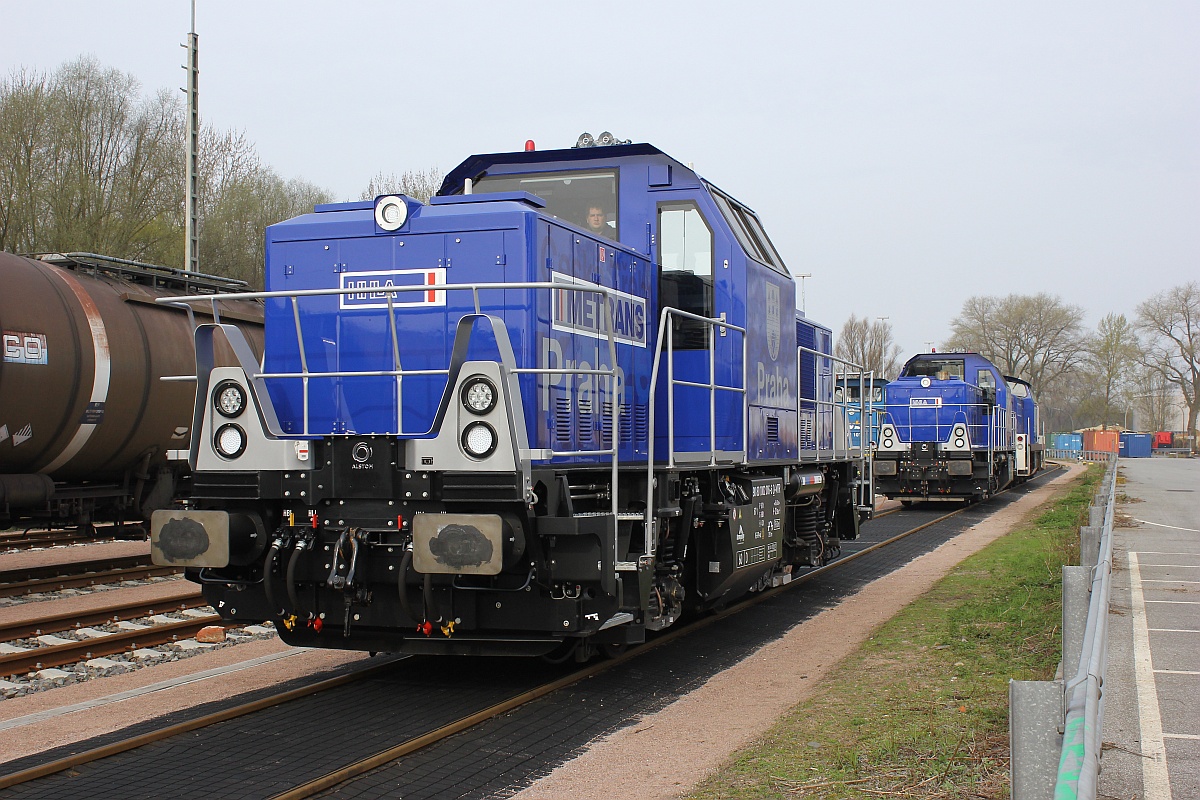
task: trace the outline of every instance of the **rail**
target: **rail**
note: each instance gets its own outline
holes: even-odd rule
[[[1117,458],[1109,452],[1107,469],[1089,511],[1089,524],[1080,528],[1081,567],[1063,566],[1063,658],[1060,670],[1062,677],[1052,681],[1010,681],[1010,705],[1011,786],[1013,800],[1044,800],[1072,798],[1096,800],[1100,767],[1108,627],[1107,623],[1112,570],[1113,528]]]

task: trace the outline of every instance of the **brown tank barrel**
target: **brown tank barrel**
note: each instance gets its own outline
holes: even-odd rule
[[[0,252],[0,475],[44,474],[58,481],[118,480],[131,469],[144,463],[147,469],[165,462],[167,451],[188,448],[196,384],[160,381],[163,376],[189,376],[195,373],[193,326],[186,309],[155,304],[156,298],[199,292],[184,282],[176,288],[139,270],[71,268]],[[261,350],[261,306],[251,301],[221,305],[222,320],[240,323],[253,344]],[[195,322],[211,321],[211,314],[197,305]]]

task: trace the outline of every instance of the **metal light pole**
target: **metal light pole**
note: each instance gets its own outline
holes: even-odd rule
[[[813,277],[811,273],[805,273],[801,274],[794,276],[800,280],[801,288],[801,295],[802,303],[801,307],[802,313],[806,312],[805,303],[805,279]]]
[[[195,31],[195,0],[191,1],[191,26],[186,47],[188,51],[188,61],[184,68],[187,72],[187,130],[186,134],[187,166],[185,201],[186,205],[185,222],[185,257],[183,267],[185,271],[198,272],[198,133],[199,129],[198,110],[198,37]]]

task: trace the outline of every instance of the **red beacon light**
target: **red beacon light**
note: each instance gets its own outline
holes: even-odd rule
[[[527,152],[531,152],[536,150],[536,146],[534,140],[530,139],[525,141],[524,150]]]

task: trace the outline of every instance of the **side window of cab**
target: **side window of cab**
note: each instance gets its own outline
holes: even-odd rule
[[[691,201],[673,201],[658,204],[659,259],[660,263],[659,298],[660,306],[676,308],[698,316],[709,317],[714,316],[713,267],[713,232],[696,204]],[[675,349],[702,349],[708,346],[708,326],[702,323],[674,316],[672,322]]]
[[[993,374],[989,369],[981,368],[977,372],[977,376],[976,385],[981,391],[982,398],[983,402],[990,405],[996,403],[996,382]]]

